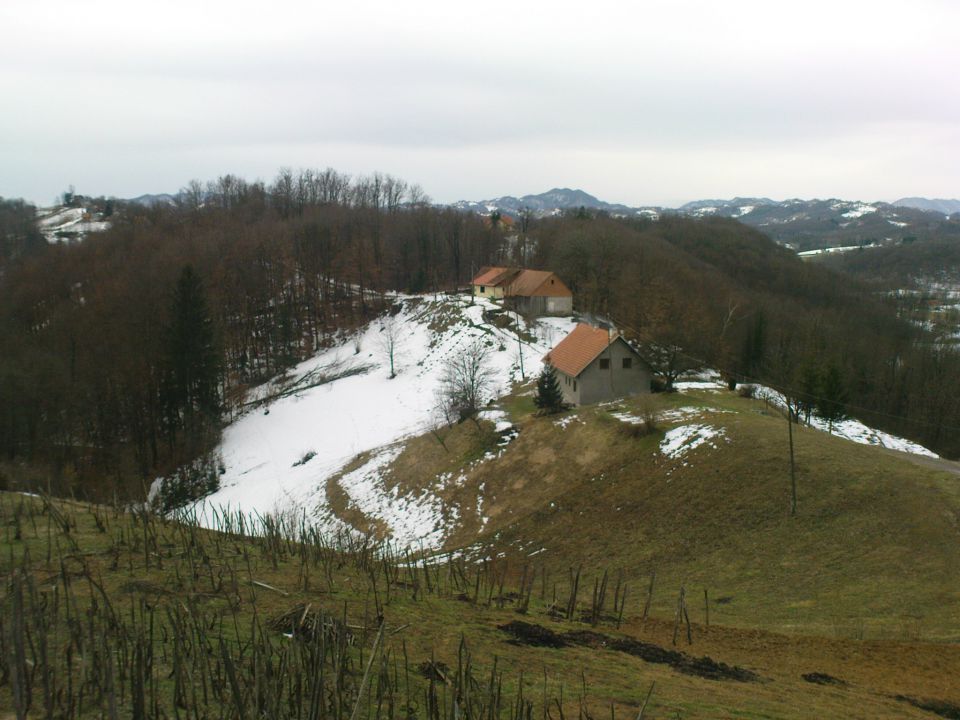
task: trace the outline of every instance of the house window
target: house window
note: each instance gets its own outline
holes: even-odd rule
[[[622,368],[625,369],[631,369],[632,367],[632,358],[628,357],[624,357],[622,361]]]
[[[602,370],[608,370],[610,367],[610,360],[607,358],[602,358],[599,362],[599,368]]]
[[[480,286],[480,292],[482,295],[485,291],[485,286]]]
[[[577,383],[574,379],[573,384],[573,391],[576,392],[577,390]]]

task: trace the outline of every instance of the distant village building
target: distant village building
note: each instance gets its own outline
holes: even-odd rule
[[[524,315],[534,317],[544,315],[568,315],[572,313],[573,307],[572,291],[552,272],[500,267],[482,268],[482,271],[472,280],[473,296],[504,300],[507,305]]]
[[[586,405],[635,394],[649,393],[653,373],[648,363],[614,330],[601,329],[580,322],[576,328],[544,357],[543,361],[555,367],[565,402],[577,405]]]
[[[506,283],[521,272],[517,268],[496,267],[484,267],[471,283],[474,296],[492,299],[503,299]]]

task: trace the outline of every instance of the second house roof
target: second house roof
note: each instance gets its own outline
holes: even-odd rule
[[[599,355],[616,340],[618,336],[611,337],[608,330],[594,327],[584,323],[579,323],[570,334],[566,337],[544,357],[545,361],[569,376],[576,377]]]

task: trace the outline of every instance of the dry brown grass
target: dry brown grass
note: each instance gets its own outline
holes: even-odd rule
[[[960,647],[935,643],[798,636],[718,625],[715,620],[708,629],[693,617],[692,646],[683,639],[677,649],[694,657],[708,656],[717,661],[746,668],[764,678],[758,683],[708,680],[608,649],[579,646],[555,649],[513,645],[498,626],[520,618],[509,603],[504,607],[460,600],[448,591],[414,597],[408,587],[398,584],[384,607],[389,646],[399,653],[404,649],[413,668],[432,658],[455,668],[462,638],[467,643],[479,674],[490,671],[494,655],[505,679],[504,693],[515,695],[519,670],[524,669],[524,695],[538,704],[546,682],[548,697],[558,697],[562,685],[565,716],[575,717],[582,707],[593,717],[609,716],[612,704],[615,718],[634,717],[652,682],[657,684],[646,716],[661,718],[769,717],[788,718],[852,717],[859,718],[931,717],[921,710],[895,698],[899,695],[957,703],[960,698],[954,679],[960,674]],[[74,520],[69,544],[62,533],[46,531],[46,516],[24,521],[21,541],[5,530],[0,548],[0,569],[7,578],[29,547],[38,583],[57,583],[56,561],[48,568],[42,559],[48,541],[67,551],[67,569],[85,568],[101,583],[123,618],[135,616],[129,608],[140,608],[141,594],[123,590],[133,578],[154,588],[168,588],[170,593],[149,596],[161,622],[166,604],[177,609],[192,583],[205,590],[204,608],[226,607],[203,573],[191,579],[183,541],[203,542],[214,567],[233,566],[283,593],[246,583],[234,599],[240,628],[248,628],[254,607],[261,618],[275,617],[298,605],[346,616],[360,643],[369,649],[372,640],[373,604],[369,582],[348,557],[331,564],[330,583],[319,574],[305,589],[296,546],[276,557],[264,540],[234,536],[215,542],[211,534],[183,535],[174,524],[155,524],[157,556],[145,567],[142,549],[120,542],[130,525],[122,515],[105,509],[106,533],[97,531],[93,514],[81,504],[68,504],[62,510]],[[606,621],[596,630],[672,649],[671,614],[658,611],[644,622],[632,602],[619,632]],[[584,624],[555,621],[548,616],[550,589],[542,600],[538,590],[524,619],[562,632],[585,629]],[[845,681],[845,686],[823,686],[804,681],[803,673],[825,673]],[[89,600],[86,582],[72,583],[78,610]],[[12,529],[9,495],[2,506],[4,526]],[[8,687],[0,687],[0,705],[9,707]],[[416,697],[422,697],[424,680],[415,674]],[[270,641],[282,648],[286,642],[277,631]],[[168,666],[164,663],[158,668],[162,689]],[[169,651],[157,655],[159,663],[169,662]],[[113,542],[119,556],[106,551]],[[505,589],[517,587],[512,578]],[[210,633],[222,626],[212,623]],[[581,683],[587,694],[581,699]]]
[[[960,591],[947,579],[960,574],[960,488],[956,478],[804,427],[797,432],[799,515],[790,518],[786,425],[762,403],[724,392],[647,397],[612,407],[583,407],[560,419],[526,414],[519,417],[520,434],[499,457],[476,464],[480,450],[468,424],[459,429],[450,454],[427,436],[412,441],[393,469],[408,490],[427,486],[441,473],[463,474],[460,483],[438,491],[461,510],[462,526],[449,540],[448,547],[484,547],[486,553],[503,553],[518,565],[535,561],[561,579],[569,566],[585,565],[592,584],[594,573],[622,570],[638,588],[655,569],[660,589],[652,603],[657,613],[670,614],[680,585],[709,589],[713,597],[732,598],[711,611],[718,623],[832,637],[954,639],[960,638]],[[675,461],[657,452],[663,430],[686,422],[721,426],[727,435],[715,448],[704,446]],[[662,413],[676,407],[701,407],[700,417],[662,422],[664,429],[645,437],[626,437],[611,410]],[[475,507],[482,487],[487,525],[481,530]]]

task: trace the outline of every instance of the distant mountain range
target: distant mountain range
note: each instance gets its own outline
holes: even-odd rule
[[[481,201],[459,201],[453,207],[485,214],[495,211],[513,215],[529,210],[535,216],[546,217],[581,208],[609,213],[616,216],[656,218],[664,214],[677,214],[698,217],[719,217],[732,218],[761,230],[778,242],[798,250],[807,250],[839,245],[878,245],[895,243],[906,238],[923,238],[947,232],[960,235],[960,200],[930,200],[923,198],[904,198],[893,203],[849,201],[836,199],[810,200],[792,199],[777,201],[765,197],[697,200],[674,209],[652,206],[633,207],[605,202],[579,189],[554,188],[544,193],[519,197],[507,196]]]
[[[954,199],[930,199],[918,197],[910,197],[897,200],[892,203],[895,207],[905,207],[942,213],[945,215],[951,215],[960,213],[960,200]]]
[[[525,195],[521,197],[505,196],[483,201],[460,201],[452,205],[457,208],[487,214],[496,210],[510,214],[518,214],[528,209],[535,215],[540,217],[559,214],[570,209],[586,208],[621,215],[637,215],[638,209],[619,204],[607,203],[582,190],[573,190],[566,188],[555,188],[546,192],[535,195]]]
[[[130,198],[126,201],[146,206],[151,206],[160,204],[167,205],[171,205],[176,204],[177,196],[165,193],[159,194],[145,194],[134,198]]]
[[[580,189],[555,188],[543,193],[525,195],[521,197],[503,196],[487,200],[473,201],[464,200],[451,204],[457,208],[485,213],[495,210],[510,213],[518,213],[526,209],[539,216],[558,214],[566,210],[582,208],[605,211],[614,214],[647,214],[665,212],[674,212],[687,215],[713,215],[739,217],[748,214],[758,208],[771,207],[796,207],[801,204],[843,206],[834,208],[848,213],[853,206],[867,206],[874,207],[889,206],[934,212],[947,216],[960,213],[960,199],[932,199],[917,197],[902,198],[891,203],[876,202],[872,203],[853,202],[834,199],[826,200],[810,200],[790,199],[778,201],[769,198],[737,197],[730,199],[706,199],[689,202],[677,208],[666,208],[659,206],[630,206],[606,202]]]

